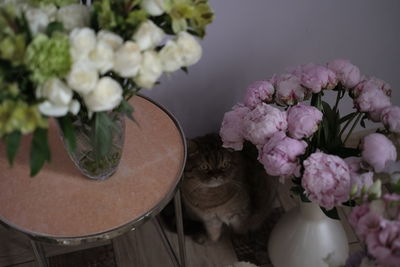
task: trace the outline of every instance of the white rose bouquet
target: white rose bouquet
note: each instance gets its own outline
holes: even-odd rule
[[[69,149],[73,150],[76,145],[73,122],[79,119],[96,129],[93,138],[95,143],[100,145],[99,151],[107,151],[111,143],[109,131],[115,126],[113,120],[107,114],[111,111],[122,112],[131,118],[133,109],[127,101],[142,88],[151,89],[157,82],[164,72],[173,72],[180,69],[185,70],[200,59],[203,50],[195,37],[204,37],[206,25],[212,22],[213,14],[206,0],[98,0],[91,6],[82,5],[76,0],[4,0],[0,4],[0,138],[5,141],[9,163],[13,163],[22,135],[33,133],[30,164],[32,177],[37,174],[46,161],[50,161],[50,153],[47,140],[48,122],[52,116],[57,120]]]

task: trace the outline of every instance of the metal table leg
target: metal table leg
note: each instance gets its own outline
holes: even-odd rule
[[[153,221],[153,222],[170,257],[172,261],[174,266],[179,267],[186,267],[186,255],[185,251],[183,222],[182,213],[182,208],[180,195],[180,191],[178,190],[175,196],[174,202],[175,206],[176,224],[177,224],[178,240],[179,249],[180,263],[172,245],[164,231],[160,217],[158,215]]]
[[[183,223],[182,209],[181,198],[181,194],[180,189],[178,189],[175,196],[174,200],[175,208],[175,212],[177,223],[178,240],[179,244],[179,253],[181,265],[182,267],[186,267],[186,260],[185,241]]]
[[[160,220],[160,217],[157,216],[153,221],[154,224],[156,228],[167,251],[174,266],[176,267],[180,267],[179,261],[177,257],[173,247],[165,233],[164,228],[163,230],[162,224]]]
[[[45,256],[44,250],[42,244],[39,243],[32,240],[30,241],[33,249],[36,261],[39,267],[49,267],[47,259]]]

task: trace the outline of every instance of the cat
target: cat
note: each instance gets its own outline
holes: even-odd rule
[[[222,142],[218,134],[209,134],[202,137],[198,137],[188,141],[188,156],[181,188],[182,192],[183,203],[188,214],[193,219],[202,222],[210,240],[216,241],[220,238],[224,224],[228,226],[234,233],[244,234],[259,227],[268,215],[273,199],[272,187],[273,180],[268,177],[263,167],[256,161],[256,153],[248,148],[243,151],[231,151],[222,147]]]

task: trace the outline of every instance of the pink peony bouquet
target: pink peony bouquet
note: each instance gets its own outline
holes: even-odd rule
[[[242,150],[244,143],[251,143],[257,148],[259,160],[269,175],[279,177],[281,183],[291,179],[293,183],[292,191],[299,194],[303,200],[318,203],[327,215],[333,217],[337,215],[335,207],[342,204],[351,205],[379,197],[381,180],[373,181],[374,173],[399,173],[396,149],[388,135],[400,135],[400,108],[390,103],[391,87],[385,82],[376,78],[362,76],[358,68],[347,60],[337,59],[325,65],[309,64],[297,67],[287,73],[253,83],[247,88],[243,102],[236,105],[225,114],[220,131],[224,147],[236,150]],[[381,122],[384,128],[364,137],[356,148],[346,146],[346,142],[357,125],[365,126],[365,120]],[[355,111],[342,116],[339,109],[341,100],[347,95],[352,98]],[[331,105],[322,100],[328,90],[337,92],[336,101]]]
[[[395,267],[400,265],[400,195],[396,194],[386,194],[380,199],[371,201],[355,207],[352,212],[349,219],[352,226],[356,229],[356,233],[359,239],[366,244],[366,252],[361,252],[361,256],[350,257],[346,266],[378,266]]]

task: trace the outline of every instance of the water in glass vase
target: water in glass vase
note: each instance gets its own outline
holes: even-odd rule
[[[89,178],[96,180],[105,180],[114,174],[118,167],[122,155],[125,133],[125,122],[123,113],[111,112],[106,114],[113,121],[114,125],[111,132],[111,147],[105,155],[99,155],[99,149],[96,149],[96,145],[94,141],[95,129],[95,124],[84,122],[78,118],[73,124],[76,140],[76,147],[74,151],[70,151],[66,146],[69,155],[76,167],[80,170],[82,174]]]

